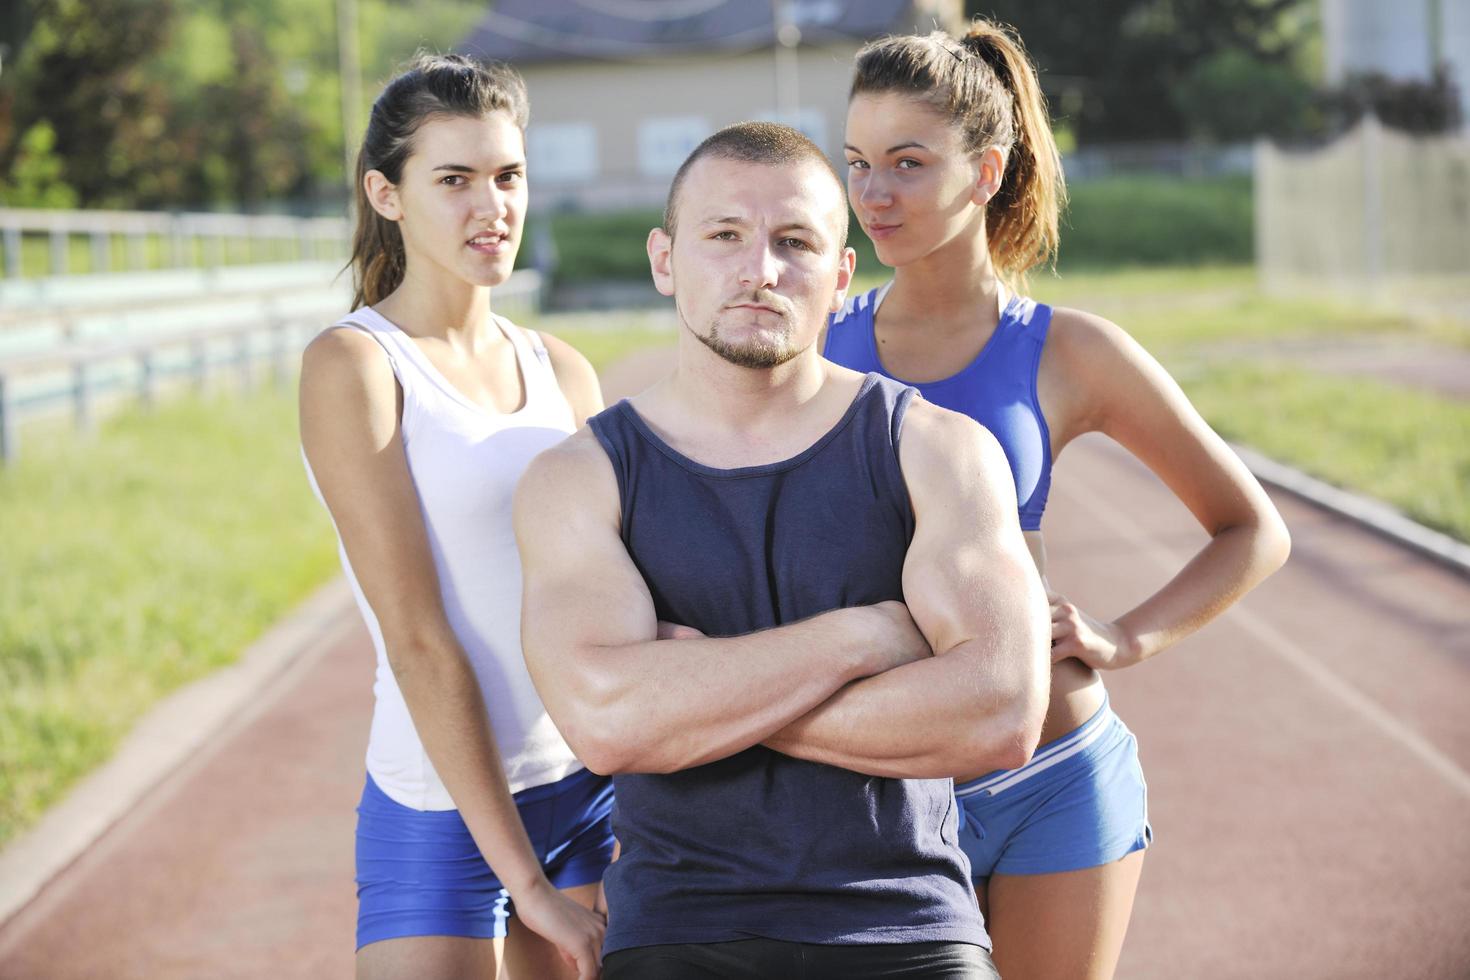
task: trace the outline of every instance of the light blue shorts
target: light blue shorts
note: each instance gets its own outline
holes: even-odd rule
[[[357,948],[382,940],[414,936],[503,937],[514,910],[507,891],[482,856],[457,810],[419,811],[393,801],[368,777],[357,812],[356,861],[359,906]],[[557,782],[524,790],[513,796],[535,852],[552,884],[560,889],[599,882],[611,860],[615,842],[610,825],[613,794],[611,779],[581,770]]]
[[[1147,816],[1147,789],[1138,759],[1136,739],[1106,702],[1081,727],[1040,748],[1023,768],[993,772],[954,787],[960,807],[959,841],[971,863],[972,880],[979,884],[993,874],[1031,875],[1061,872],[1102,866],[1149,845],[1153,837]]]

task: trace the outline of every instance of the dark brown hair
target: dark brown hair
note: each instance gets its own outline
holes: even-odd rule
[[[356,163],[356,225],[349,264],[353,270],[354,290],[353,308],[375,304],[395,290],[402,282],[407,261],[398,224],[381,217],[368,201],[363,179],[370,170],[378,170],[393,184],[400,182],[404,165],[414,150],[414,137],[424,122],[434,117],[455,116],[479,118],[495,111],[506,111],[523,133],[528,123],[529,109],[524,82],[510,66],[498,63],[483,64],[461,55],[419,55],[407,70],[390,81],[373,106]]]
[[[694,149],[676,172],[670,187],[663,218],[663,229],[673,238],[679,193],[687,173],[698,160],[708,156],[730,160],[776,166],[811,161],[819,162],[830,175],[839,192],[839,200],[846,200],[843,186],[830,161],[817,145],[799,131],[789,126],[768,122],[742,122],[725,127],[708,137]],[[845,246],[848,227],[847,209],[845,203],[840,209],[839,247]]]
[[[964,37],[958,40],[943,32],[882,38],[860,49],[850,95],[892,93],[908,94],[935,107],[962,130],[966,151],[976,153],[995,146],[1007,157],[1002,184],[986,206],[986,230],[991,258],[1003,279],[1016,288],[1024,289],[1028,270],[1055,258],[1059,242],[1058,221],[1066,196],[1059,156],[1036,73],[1015,30],[977,18]]]

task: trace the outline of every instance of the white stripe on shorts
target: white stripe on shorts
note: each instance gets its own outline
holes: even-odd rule
[[[1062,739],[1035,754],[1029,762],[1021,768],[999,772],[981,782],[956,787],[956,797],[966,797],[983,792],[994,795],[1050,768],[1081,752],[1103,735],[1112,716],[1106,701],[1094,718]]]

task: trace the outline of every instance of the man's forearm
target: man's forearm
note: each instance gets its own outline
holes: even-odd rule
[[[1034,751],[1045,709],[1047,692],[1045,675],[1034,669],[1011,672],[1007,679],[985,670],[984,652],[971,648],[979,642],[974,640],[939,657],[906,665],[851,684],[765,741],[764,745],[788,755],[878,776],[898,778],[966,778],[989,771],[1022,766]]]
[[[804,621],[738,637],[655,640],[611,647],[589,647],[573,654],[576,678],[559,684],[563,696],[546,699],[556,721],[589,768],[599,772],[671,772],[715,761],[753,746],[831,697],[840,687],[898,660],[894,652],[874,649],[885,642],[867,609],[840,609]]]

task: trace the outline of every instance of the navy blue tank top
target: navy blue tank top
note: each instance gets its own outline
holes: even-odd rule
[[[1050,487],[1052,461],[1049,432],[1037,396],[1037,373],[1051,318],[1052,308],[1024,297],[1012,296],[1001,314],[995,332],[969,366],[947,379],[924,383],[902,382],[918,389],[928,401],[976,419],[995,436],[1005,453],[1013,473],[1018,500],[1020,523],[1023,530],[1039,530]],[[834,362],[858,371],[885,373],[878,354],[874,328],[875,311],[887,286],[851,298],[830,321],[823,355]]]
[[[757,746],[715,762],[671,774],[617,775],[614,828],[623,850],[604,878],[610,912],[605,951],[659,944],[720,942],[755,937],[823,945],[947,941],[989,945],[970,885],[968,862],[959,848],[952,781],[880,778],[797,759]],[[903,416],[913,390],[870,374],[839,424],[794,458],[766,465],[721,470],[692,461],[659,438],[625,400],[589,420],[612,463],[620,491],[623,542],[650,590],[658,617],[723,637],[772,628],[838,608],[902,598],[901,572],[915,523],[896,452]]]

